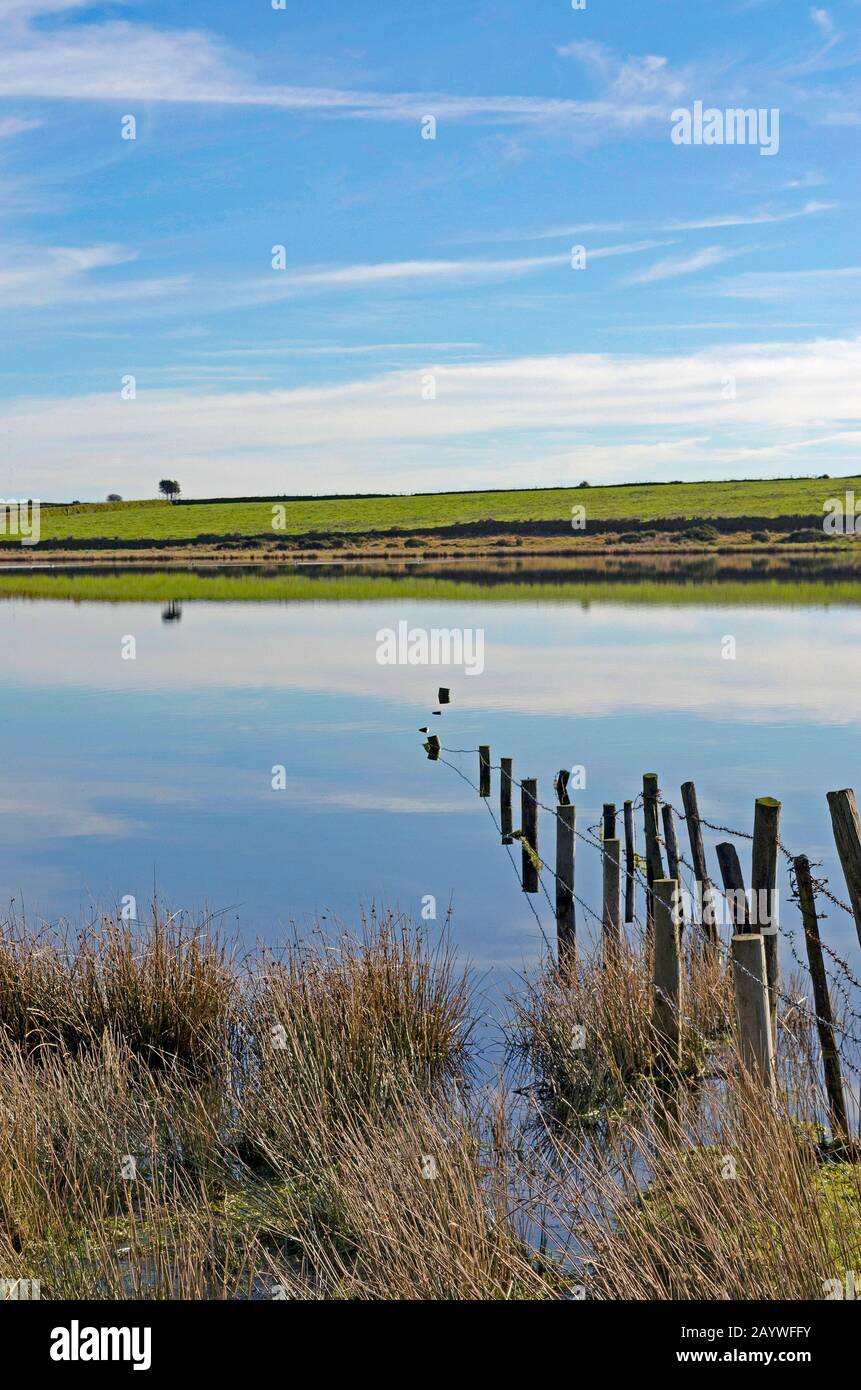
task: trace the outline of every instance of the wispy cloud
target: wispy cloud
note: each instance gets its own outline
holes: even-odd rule
[[[0,246],[0,305],[26,308],[57,307],[76,302],[92,306],[155,299],[172,295],[191,282],[189,276],[99,280],[99,273],[136,261],[136,253],[119,245],[102,244],[80,247],[36,246],[29,244]]]
[[[42,123],[39,119],[11,116],[0,119],[0,139],[6,139],[41,127]]]
[[[725,214],[686,221],[671,222],[666,224],[667,230],[693,230],[729,227],[763,225],[791,221],[831,211],[839,207],[837,202],[820,202],[810,201],[800,209],[777,211],[767,211],[745,214]]]
[[[249,74],[249,63],[201,29],[159,29],[144,24],[112,20],[41,29],[28,22],[42,15],[87,8],[83,0],[10,0],[0,11],[4,42],[0,55],[0,96],[90,101],[138,100],[160,102],[255,106],[364,119],[419,121],[428,113],[445,120],[492,120],[505,123],[577,123],[626,127],[654,118],[656,111],[646,88],[633,83],[627,95],[586,101],[541,96],[507,95],[476,96],[433,92],[385,92],[260,82]]]
[[[721,281],[716,288],[716,292],[725,297],[740,299],[763,300],[780,299],[804,292],[815,291],[818,296],[827,291],[846,293],[861,279],[861,267],[850,267],[772,272],[747,272],[729,280]]]
[[[732,256],[735,252],[716,246],[709,246],[684,257],[672,257],[663,259],[655,263],[646,270],[627,279],[627,284],[645,284],[693,274],[718,264]]]

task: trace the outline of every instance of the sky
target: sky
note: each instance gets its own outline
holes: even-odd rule
[[[861,115],[861,2],[811,6],[798,0],[657,1],[567,0],[367,0],[242,0],[89,4],[76,0],[0,0],[0,481],[5,495],[60,500],[155,496],[159,477],[178,477],[186,496],[437,490],[653,480],[835,474],[857,471],[861,423],[861,251],[858,234]],[[681,117],[699,104],[720,116],[739,107],[761,114],[746,143],[680,142]]]

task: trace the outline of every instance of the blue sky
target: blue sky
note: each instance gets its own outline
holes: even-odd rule
[[[348,4],[345,0],[287,0],[284,11],[263,0],[87,5],[74,0],[0,0],[0,310],[4,327],[0,422],[3,492],[55,498],[152,495],[163,474],[180,477],[186,495],[391,490],[851,472],[861,432],[857,149],[861,124],[861,3],[850,0],[823,7],[778,0],[628,3],[558,0]],[[707,107],[779,111],[779,148],[770,156],[755,144],[676,145],[671,138],[673,110]],[[136,139],[122,140],[123,117],[135,116]],[[285,270],[272,269],[272,247],[285,246]],[[585,267],[572,268],[572,246],[585,246]],[[436,139],[422,138],[432,115]]]

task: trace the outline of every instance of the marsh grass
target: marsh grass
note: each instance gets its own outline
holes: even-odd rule
[[[39,1279],[43,1298],[288,1298],[483,1300],[558,1298],[582,1279],[590,1299],[819,1298],[828,1282],[861,1268],[861,1165],[826,1145],[815,1038],[805,1008],[788,1005],[781,1016],[780,1088],[773,1102],[740,1068],[730,1025],[729,977],[689,943],[684,1070],[672,1094],[655,1086],[648,959],[627,945],[609,970],[587,955],[567,978],[545,963],[514,1003],[510,1057],[522,1086],[477,1087],[471,1048],[476,1004],[470,973],[459,967],[445,931],[432,936],[395,913],[366,917],[358,932],[319,933],[240,963],[205,925],[163,915],[139,930],[103,918],[76,934],[10,925],[0,941],[0,1269],[4,1278]],[[585,1047],[573,1046],[573,1027],[585,1027]],[[801,984],[790,980],[785,992],[800,1001]]]
[[[139,931],[104,917],[73,936],[66,929],[29,934],[20,923],[9,924],[0,944],[0,1262],[5,1277],[40,1279],[44,1297],[268,1297],[272,1261],[297,1269],[310,1250],[318,1263],[308,1269],[309,1290],[320,1282],[330,1261],[359,1248],[363,1229],[354,1191],[344,1178],[362,1143],[372,1156],[365,1168],[382,1202],[395,1170],[374,1172],[394,1134],[403,1149],[404,1098],[442,1118],[469,1071],[470,987],[468,971],[458,969],[444,934],[431,943],[404,918],[384,913],[365,920],[361,932],[296,942],[278,956],[266,951],[241,968],[215,935],[179,918],[155,918]]]
[[[75,1055],[91,1047],[108,1033],[153,1067],[174,1061],[195,1070],[207,1066],[220,1048],[228,1046],[234,1033],[237,978],[231,949],[206,917],[198,922],[183,916],[160,913],[156,905],[148,922],[141,926],[106,916],[74,932],[67,923],[29,931],[25,924],[11,918],[0,929],[0,1033],[33,1055],[56,1046]]]
[[[861,1164],[821,1163],[810,1138],[781,1099],[773,1105],[750,1075],[733,1066],[721,1091],[706,1097],[706,1104],[674,1114],[654,1103],[628,1122],[623,1141],[598,1156],[594,1150],[584,1180],[590,1192],[590,1202],[558,1209],[559,1229],[576,1232],[584,1257],[588,1296],[597,1299],[665,1299],[742,1300],[823,1299],[828,1279],[843,1280],[847,1270],[858,1270],[861,1253]]]
[[[619,951],[605,962],[597,949],[579,958],[574,969],[561,973],[553,960],[545,960],[510,1000],[512,1022],[509,1033],[509,1056],[523,1080],[533,1079],[542,1121],[579,1126],[595,1125],[622,1110],[654,1070],[655,1040],[651,1024],[653,993],[648,955],[623,940]],[[686,949],[688,983],[682,1021],[682,1070],[687,1077],[698,1078],[706,1068],[708,1050],[728,1031],[732,985],[718,960],[708,958],[688,939]]]
[[[528,1241],[519,1166],[510,1160],[518,1145],[510,1129],[504,1101],[492,1096],[484,1110],[464,1103],[456,1093],[443,1099],[429,1097],[412,1077],[403,1076],[384,1114],[346,1113],[332,1152],[330,1203],[339,1214],[337,1232],[307,1216],[300,1222],[302,1260],[295,1272],[273,1263],[273,1277],[290,1289],[290,1296],[382,1300],[495,1300],[554,1297],[559,1287],[559,1271],[538,1261]],[[319,1135],[319,1148],[331,1144],[331,1134]]]

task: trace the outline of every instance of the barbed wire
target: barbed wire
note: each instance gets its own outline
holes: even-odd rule
[[[861,1039],[833,1019],[823,1019],[804,1001],[789,996],[777,987],[773,993],[786,1007],[805,1015],[811,1023],[833,1029],[861,1050]],[[540,867],[537,871],[539,883],[552,913],[555,915],[555,909],[542,876],[544,870],[556,881],[562,884],[574,900],[597,925],[603,931],[605,919],[575,893],[573,886],[569,884],[538,856],[537,849],[533,846]],[[503,841],[501,828],[486,797],[482,795],[480,787],[454,763],[438,756],[433,760],[442,762],[457,773],[480,797],[485,804]],[[574,827],[574,836],[604,854],[604,841],[595,834],[602,826],[602,821],[598,821],[583,832]],[[508,773],[512,786],[518,787],[524,795],[529,797],[537,807],[556,818],[558,806],[547,805],[524,786],[521,780]],[[633,875],[625,867],[624,878],[633,877],[639,882],[646,895],[647,902],[654,897],[653,888],[639,868],[635,857]],[[747,832],[735,831],[731,827],[710,822],[698,816],[699,823],[714,831],[751,840],[753,836]],[[828,952],[842,968],[854,986],[861,990],[848,965],[830,948],[826,948]],[[795,950],[794,934],[779,927],[782,935],[789,941],[793,957],[802,970],[807,969]],[[529,894],[526,894],[546,946],[552,951],[552,947]],[[648,926],[643,924],[635,912],[631,924],[636,926],[644,940],[648,940]],[[658,790],[656,802],[668,806],[682,820],[687,821],[688,817],[663,798]],[[759,984],[759,978],[735,959],[732,966]],[[453,749],[440,745],[440,751],[462,754],[480,754],[480,749]],[[505,845],[519,884],[523,891],[523,878],[518,870],[509,845]],[[726,901],[726,893],[707,874],[704,881]],[[861,1077],[861,1070],[848,1058],[841,1049],[841,1055],[846,1065],[854,1074]],[[692,875],[697,872],[680,851],[677,858]],[[712,942],[702,923],[694,917],[694,922],[707,942]],[[632,803],[632,810],[640,809],[645,801],[641,793]],[[484,765],[487,771],[503,771],[501,764],[488,763]],[[844,986],[829,974],[829,979],[837,986],[848,1001]],[[781,844],[784,855],[793,863],[795,857]],[[729,954],[724,943],[718,942],[719,947],[725,959]],[[846,1011],[861,1022],[861,1014],[850,1008]],[[616,810],[614,820],[624,813],[624,807]],[[818,890],[819,880],[813,879],[814,893]],[[665,839],[658,833],[658,843],[665,846]],[[692,1020],[685,1019],[694,1031],[698,1031]],[[851,915],[852,910],[836,900]],[[712,1042],[701,1034],[701,1041]],[[793,900],[797,901],[797,895],[793,895]],[[666,1000],[673,1007],[672,1000]]]

